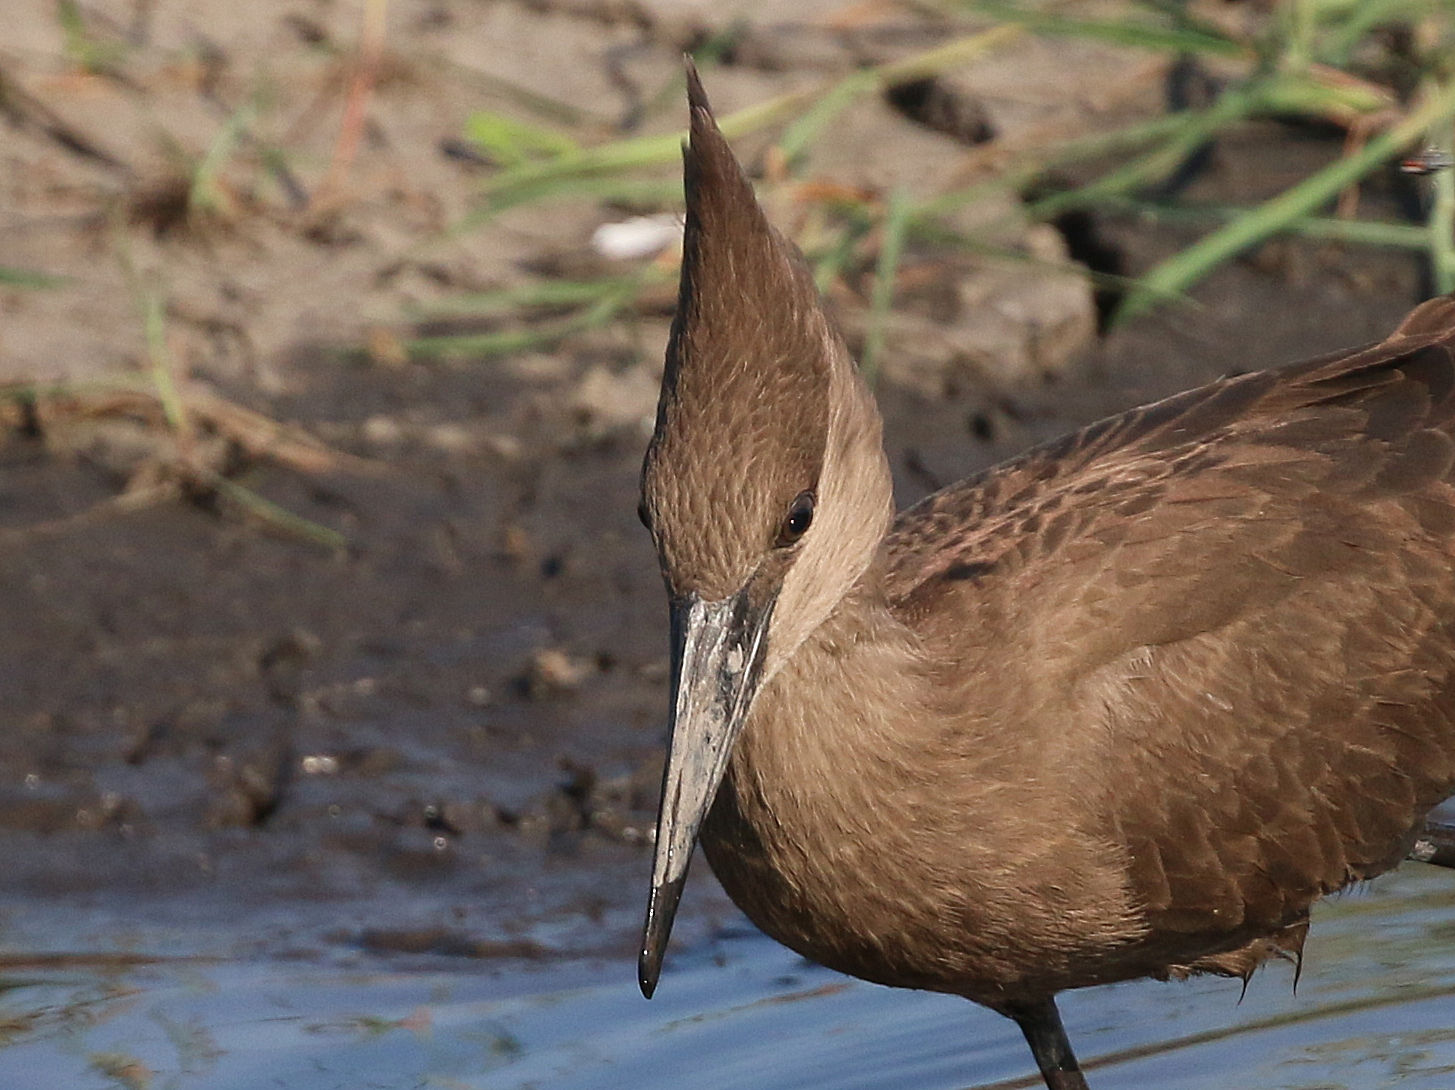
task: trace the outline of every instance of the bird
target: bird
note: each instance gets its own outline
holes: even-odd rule
[[[1313,902],[1392,868],[1421,842],[1427,813],[1455,788],[1455,297],[1423,302],[1382,343],[1270,370],[1235,375],[1095,423],[896,510],[877,402],[825,309],[803,255],[767,220],[689,61],[683,260],[654,429],[643,463],[639,512],[656,549],[669,603],[670,732],[638,973],[643,995],[652,996],[696,844],[728,895],[763,932],[814,962],[872,982],[962,996],[1016,1021],[1049,1090],[1085,1090],[1087,1084],[1058,1013],[1058,993],[1121,980],[1214,973],[1244,979],[1272,957],[1300,963]]]

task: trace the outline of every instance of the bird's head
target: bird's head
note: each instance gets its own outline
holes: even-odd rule
[[[640,962],[642,989],[652,993],[693,846],[757,693],[819,626],[870,565],[893,515],[892,494],[879,413],[842,340],[826,316],[803,255],[769,224],[712,114],[695,72],[689,67],[690,140],[685,150],[686,226],[678,308],[668,349],[656,425],[643,468],[641,513],[658,551],[670,603],[672,670],[671,741],[658,826],[653,886]]]

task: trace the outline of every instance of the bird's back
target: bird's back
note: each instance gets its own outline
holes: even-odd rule
[[[1455,786],[1455,301],[1439,298],[1415,310],[1389,339],[1371,348],[1229,379],[1114,417],[934,495],[902,514],[886,544],[886,587],[896,610],[937,658],[962,661],[968,685],[985,684],[1004,713],[996,729],[1033,738],[1053,775],[1075,784],[1075,821],[1113,846],[1146,931],[1104,978],[1191,969],[1246,973],[1274,949],[1299,950],[1308,908],[1317,896],[1396,864],[1421,816]]]

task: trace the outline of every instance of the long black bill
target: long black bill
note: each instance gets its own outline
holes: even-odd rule
[[[639,981],[643,994],[650,999],[656,987],[665,950],[698,834],[724,775],[733,746],[745,720],[760,678],[766,632],[773,605],[771,596],[759,601],[751,583],[734,596],[710,603],[692,595],[672,601],[671,614],[673,702],[671,712],[671,735],[657,828],[653,877],[639,961]]]

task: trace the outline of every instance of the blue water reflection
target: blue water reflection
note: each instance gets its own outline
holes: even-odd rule
[[[1012,1024],[958,999],[877,988],[814,967],[745,928],[675,953],[653,1002],[640,999],[629,962],[567,962],[511,969],[396,967],[378,959],[354,968],[285,960],[106,963],[100,959],[19,965],[0,975],[0,1087],[185,1088],[534,1088],[554,1090],[796,1088],[959,1090],[969,1086],[1033,1086],[1026,1049]],[[1257,976],[1240,1004],[1238,982],[1134,983],[1064,996],[1066,1022],[1097,1088],[1377,1088],[1449,1090],[1455,1083],[1455,878],[1449,871],[1409,865],[1369,889],[1337,898],[1317,913],[1298,996],[1291,994],[1292,970],[1278,965]]]

